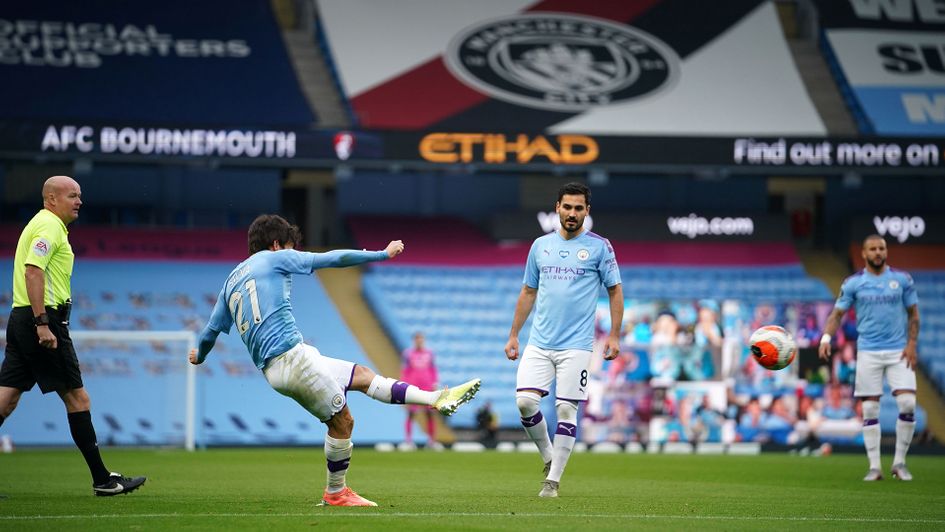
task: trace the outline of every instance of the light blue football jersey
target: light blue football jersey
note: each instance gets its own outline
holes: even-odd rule
[[[558,350],[571,349],[592,350],[596,309],[602,283],[607,288],[622,283],[613,248],[607,239],[588,231],[567,241],[556,231],[535,240],[529,252],[524,275],[524,285],[538,289],[533,322],[528,343],[540,348]]]
[[[857,344],[858,350],[878,351],[887,350],[898,350],[904,348],[907,342],[907,314],[905,309],[918,304],[918,298],[912,277],[906,272],[888,267],[880,275],[874,275],[865,269],[847,278],[842,284],[836,307],[844,311],[848,310],[851,306],[855,306],[858,337]]]
[[[302,342],[303,338],[295,322],[290,301],[293,274],[310,274],[319,268],[348,266],[373,261],[387,260],[388,256],[385,251],[336,250],[326,253],[313,253],[286,249],[275,251],[264,250],[256,253],[237,266],[228,277],[213,309],[207,328],[217,332],[227,333],[234,324],[243,341],[250,353],[257,368],[263,369],[268,359],[283,353]]]

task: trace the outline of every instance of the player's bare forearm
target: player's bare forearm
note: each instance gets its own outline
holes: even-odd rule
[[[917,359],[917,344],[920,325],[919,312],[916,304],[907,308],[908,319],[907,330],[907,344],[903,352],[902,358],[906,361],[906,365],[911,369],[915,368]]]
[[[844,311],[835,307],[828,317],[825,324],[823,332],[829,335],[834,335],[839,328],[841,319],[844,313]]]
[[[43,270],[36,266],[32,265],[26,265],[25,274],[25,279],[27,294],[34,316],[37,316],[45,312],[45,274]]]
[[[509,360],[517,360],[519,353],[519,348],[518,335],[533,307],[537,296],[537,289],[524,285],[518,298],[508,341],[505,347],[505,354]]]
[[[907,308],[908,319],[907,338],[910,343],[916,344],[918,340],[920,327],[920,322],[919,313],[917,305],[912,306]]]
[[[45,274],[43,270],[38,267],[31,265],[26,265],[25,279],[27,291],[27,295],[32,310],[33,316],[39,316],[45,312]],[[47,325],[36,326],[37,338],[41,346],[51,349],[55,349],[58,345],[58,340]]]
[[[831,352],[831,347],[830,340],[833,335],[839,328],[840,322],[843,315],[844,311],[835,307],[828,317],[825,324],[822,338],[818,350],[819,357],[823,360],[829,359]]]
[[[510,337],[517,337],[521,329],[533,308],[537,295],[537,290],[527,286],[523,286],[516,304],[516,307],[510,332]]]
[[[622,288],[622,284],[618,284],[607,288],[609,297],[611,321],[611,330],[609,335],[607,348],[604,354],[605,359],[611,360],[619,354],[619,341],[622,330],[622,326],[624,310],[624,301]]]

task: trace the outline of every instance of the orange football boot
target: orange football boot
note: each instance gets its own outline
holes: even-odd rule
[[[377,504],[360,496],[347,486],[342,491],[335,493],[329,493],[326,488],[321,505],[328,506],[367,506],[376,507]]]

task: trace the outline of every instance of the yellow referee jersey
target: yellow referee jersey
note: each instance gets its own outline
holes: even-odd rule
[[[71,298],[71,278],[74,261],[74,253],[68,241],[68,232],[66,226],[61,219],[49,210],[41,209],[25,227],[19,238],[15,256],[13,286],[14,290],[13,307],[31,306],[27,294],[25,275],[26,265],[33,265],[45,271],[45,306],[57,306]]]

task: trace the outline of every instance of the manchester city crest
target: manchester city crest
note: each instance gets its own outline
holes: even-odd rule
[[[492,97],[520,105],[558,111],[580,111],[648,96],[667,89],[678,78],[680,61],[674,50],[657,38],[639,29],[604,19],[570,14],[548,12],[513,15],[481,22],[462,30],[449,44],[446,54],[446,63],[451,72],[464,83]]]
[[[332,402],[333,407],[338,408],[342,407],[344,405],[345,401],[344,396],[341,394],[336,394],[336,395],[332,397],[331,404]]]

